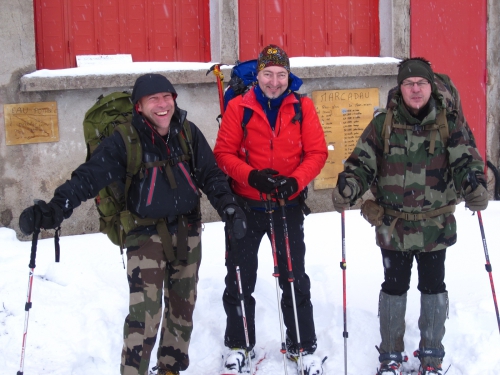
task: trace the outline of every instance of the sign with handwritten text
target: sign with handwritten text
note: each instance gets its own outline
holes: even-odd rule
[[[338,174],[344,170],[343,165],[346,159],[350,156],[360,136],[373,117],[374,110],[379,106],[379,92],[378,88],[370,88],[366,89],[335,90],[323,91],[312,91],[312,98],[323,128],[328,149],[328,158],[324,167],[321,172],[314,181],[314,189],[323,189],[332,188],[336,186]]]
[[[57,106],[57,102],[39,102],[37,103],[30,103],[8,104],[4,105],[4,110],[6,137],[6,145],[16,145],[59,141]]]

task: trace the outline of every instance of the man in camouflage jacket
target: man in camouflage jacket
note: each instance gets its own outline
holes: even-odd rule
[[[384,271],[384,282],[381,289],[379,303],[381,342],[379,375],[400,374],[400,367],[403,362],[406,298],[409,287],[413,257],[418,261],[418,286],[421,296],[419,359],[421,363],[420,374],[442,374],[441,364],[445,353],[441,342],[445,332],[444,323],[447,315],[448,297],[444,280],[446,248],[456,243],[456,223],[453,213],[458,198],[463,197],[468,208],[474,211],[486,209],[488,201],[484,172],[484,164],[477,149],[473,135],[463,115],[457,90],[449,80],[446,90],[441,80],[436,79],[429,62],[421,58],[403,60],[399,65],[398,86],[386,110],[378,110],[358,141],[353,152],[346,162],[332,196],[335,210],[341,212],[355,203],[370,188],[376,201],[365,201],[362,207],[362,214],[376,229],[376,241],[382,252]]]

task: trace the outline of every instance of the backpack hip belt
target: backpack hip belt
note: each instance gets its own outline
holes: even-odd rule
[[[178,215],[177,238],[177,258],[175,255],[173,247],[172,237],[168,229],[165,218],[156,219],[148,218],[141,218],[127,210],[120,212],[120,220],[125,236],[131,231],[140,227],[154,226],[156,229],[160,237],[165,255],[168,261],[172,262],[176,260],[183,261],[187,261],[188,220],[186,215]]]
[[[433,221],[441,230],[443,227],[439,222],[433,219],[434,218],[443,214],[455,212],[455,205],[450,205],[438,209],[424,212],[420,213],[410,213],[393,210],[388,208],[384,208],[384,214],[394,217],[394,219],[391,223],[389,231],[389,237],[391,237],[397,221],[401,219],[408,221],[419,221],[429,219]]]

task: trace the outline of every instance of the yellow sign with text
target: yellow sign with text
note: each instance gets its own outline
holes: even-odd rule
[[[57,102],[39,102],[37,103],[30,103],[8,104],[4,105],[4,110],[6,137],[6,145],[16,145],[59,141],[57,106]]]
[[[328,148],[328,158],[325,165],[319,175],[314,179],[314,189],[323,189],[332,188],[336,186],[338,174],[344,170],[343,165],[346,159],[350,156],[360,136],[373,117],[374,110],[379,107],[379,92],[378,88],[370,88],[366,89],[335,90],[321,91],[312,91],[312,98],[324,131],[326,141]]]

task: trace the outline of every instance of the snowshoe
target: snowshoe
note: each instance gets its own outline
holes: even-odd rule
[[[178,371],[174,371],[166,369],[160,369],[156,366],[151,370],[157,370],[157,371],[156,375],[180,375]],[[151,372],[150,370],[150,374],[154,374]]]
[[[326,356],[322,359],[316,355],[307,353],[302,353],[302,362],[304,370],[304,375],[323,375],[324,373],[323,368],[323,364],[327,358]],[[296,364],[298,369],[300,375],[300,359],[298,355],[291,353],[287,353],[287,358]]]
[[[420,367],[420,369],[418,373],[418,375],[443,375],[443,371],[441,367],[442,366],[435,367],[431,366],[427,366],[424,368]]]
[[[220,375],[245,374],[250,374],[251,371],[249,366],[248,355],[250,355],[251,360],[255,358],[255,353],[253,349],[248,353],[245,349],[237,348],[231,348],[233,349],[228,349],[227,353],[223,357],[223,367]]]
[[[395,361],[391,361],[387,363],[381,363],[376,375],[401,375],[401,363]]]

